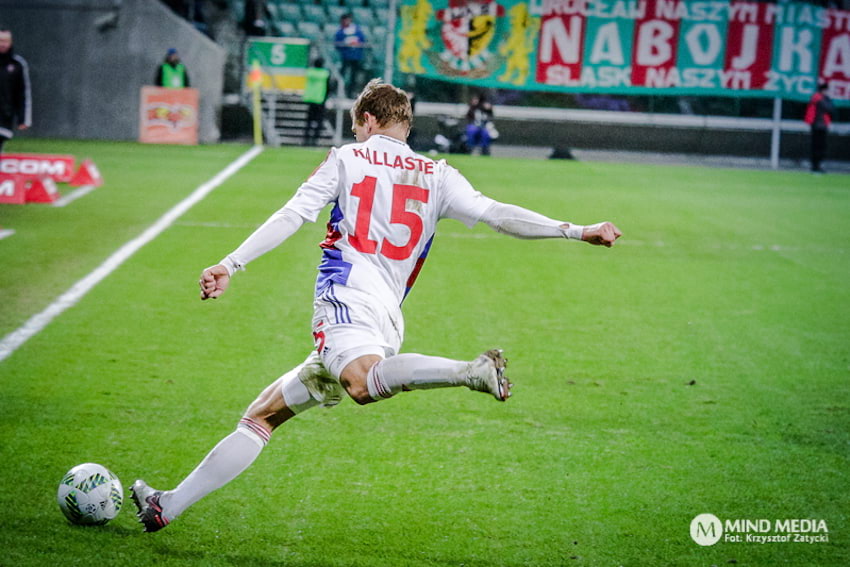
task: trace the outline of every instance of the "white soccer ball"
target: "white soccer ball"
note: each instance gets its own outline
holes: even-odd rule
[[[71,523],[82,525],[102,525],[116,517],[120,510],[123,502],[123,489],[119,479],[110,471],[101,465],[93,463],[85,463],[74,467],[66,473],[59,484],[57,498],[59,507]]]

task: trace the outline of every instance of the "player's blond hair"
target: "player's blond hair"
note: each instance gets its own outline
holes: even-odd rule
[[[409,98],[406,92],[399,88],[384,82],[379,78],[375,78],[368,83],[355,101],[351,109],[351,118],[353,123],[360,125],[364,123],[367,112],[375,117],[379,126],[383,128],[397,124],[405,124],[410,128],[413,123],[413,113]]]

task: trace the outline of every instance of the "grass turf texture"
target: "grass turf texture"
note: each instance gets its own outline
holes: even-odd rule
[[[816,177],[801,173],[451,157],[477,187],[493,197],[578,222],[613,219],[626,234],[613,250],[559,241],[525,242],[443,220],[430,259],[406,305],[407,332],[404,350],[468,359],[495,345],[506,349],[516,393],[507,405],[462,389],[416,392],[364,408],[347,401],[335,410],[312,410],[280,429],[253,467],[231,484],[197,504],[159,535],[142,534],[128,495],[120,517],[103,528],[69,526],[55,504],[56,485],[70,466],[90,460],[107,465],[127,486],[141,476],[157,487],[172,488],[234,424],[261,387],[303,359],[311,345],[309,318],[322,224],[310,225],[236,277],[227,295],[214,302],[199,302],[196,282],[199,271],[231,250],[287,198],[323,157],[320,151],[271,148],[201,202],[0,366],[0,458],[3,564],[14,565],[147,565],[723,565],[842,565],[850,562],[848,475],[850,459],[850,326],[848,307],[850,187],[845,176]],[[14,151],[69,152],[94,158],[107,185],[63,209],[36,205],[0,207],[0,225],[18,232],[1,243],[0,328],[7,334],[246,149],[236,146],[169,148],[131,144],[14,141]],[[702,548],[689,538],[690,521],[704,511],[725,519],[823,518],[829,526],[829,543],[724,543]]]

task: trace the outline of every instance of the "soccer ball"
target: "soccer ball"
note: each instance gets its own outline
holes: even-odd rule
[[[101,465],[93,463],[85,463],[74,467],[63,476],[58,488],[57,501],[61,510],[71,523],[82,525],[102,525],[116,517],[120,510],[123,502],[123,489],[119,479],[110,471]]]

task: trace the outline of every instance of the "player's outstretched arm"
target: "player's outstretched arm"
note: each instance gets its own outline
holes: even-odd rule
[[[202,272],[199,282],[201,289],[201,300],[214,299],[222,295],[226,290],[234,273],[239,270],[243,270],[247,263],[280,245],[300,228],[304,221],[298,214],[284,208],[274,214],[233,252],[223,259],[219,264],[209,267]]]
[[[220,264],[205,269],[202,273],[200,277],[199,283],[201,290],[200,296],[202,300],[217,298],[223,294],[229,286],[230,278],[230,274],[225,266]]]
[[[563,238],[582,240],[594,245],[612,246],[622,233],[615,225],[609,222],[603,222],[586,226],[554,220],[519,206],[497,202],[493,202],[486,210],[480,220],[498,232],[522,239]]]
[[[585,241],[591,244],[611,247],[614,243],[623,233],[611,222],[602,222],[592,225],[584,226],[582,230],[581,240]],[[565,223],[562,227],[566,230],[570,225]]]

